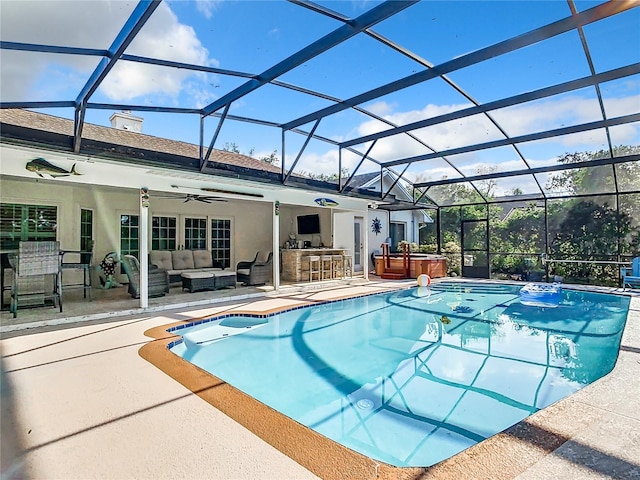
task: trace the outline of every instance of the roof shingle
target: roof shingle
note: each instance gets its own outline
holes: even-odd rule
[[[114,128],[85,123],[83,130],[83,138],[94,140],[101,142],[155,151],[179,156],[199,159],[199,146],[192,144]],[[1,109],[0,114],[0,123],[29,128],[73,137],[74,122],[68,119],[22,109]],[[213,149],[209,160],[215,162],[277,173],[281,172],[280,167],[245,155],[223,150]]]

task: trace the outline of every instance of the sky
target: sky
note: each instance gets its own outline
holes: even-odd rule
[[[220,68],[229,71],[258,74],[339,27],[342,23],[285,1],[212,0],[168,1],[161,3],[125,53]],[[499,99],[590,75],[589,63],[576,30],[448,74],[448,81],[436,78],[359,105],[398,126]],[[374,26],[372,30],[415,54],[427,64],[438,65],[571,15],[568,2],[559,0],[463,1],[423,1]],[[369,154],[378,161],[396,160],[503,138],[503,132],[515,136],[603,119],[594,86],[547,98],[491,112],[491,119],[482,114],[417,130],[414,139],[404,134],[379,140]],[[79,0],[61,1],[0,0],[0,39],[8,41],[101,49],[107,50],[137,4],[133,1]],[[424,65],[387,47],[368,34],[360,34],[277,78],[281,81],[343,100],[425,69]],[[245,78],[119,61],[89,101],[99,103],[201,108],[247,82]],[[98,64],[99,57],[1,50],[0,91],[2,102],[74,100]],[[596,74],[640,61],[640,7],[583,28]],[[330,106],[334,102],[269,84],[233,102],[228,114],[282,123]],[[526,167],[513,147],[500,147],[418,162],[407,169],[407,178],[426,180],[471,175],[486,168],[501,171]],[[228,120],[223,123],[216,147],[234,144],[244,153],[259,157],[282,152],[282,129]],[[599,150],[607,147],[606,131],[597,130],[518,145],[529,166],[547,165],[566,152]],[[314,133],[334,141],[343,141],[388,129],[390,125],[350,108],[323,119]],[[132,112],[144,118],[143,134],[199,143],[199,115]],[[600,84],[607,118],[640,113],[640,74]],[[295,169],[330,174],[338,171],[338,149],[329,143],[311,140]],[[365,0],[317,2],[346,17],[355,17],[382,3]],[[609,133],[615,145],[640,145],[640,124],[612,127]],[[305,136],[286,132],[285,164],[290,167],[305,142]],[[89,123],[108,125],[113,110],[89,110],[86,118]],[[360,157],[345,150],[342,155],[343,167],[353,171]],[[209,144],[219,121],[210,116],[205,123],[205,144]],[[73,119],[73,109],[47,109],[43,112]],[[379,170],[376,163],[366,160],[357,173]],[[576,7],[579,12],[602,2],[577,1]],[[536,185],[519,181],[518,187],[526,191]],[[364,153],[371,144],[364,144],[353,147]],[[467,98],[451,87],[453,83],[467,93]],[[300,128],[310,132],[312,124]]]

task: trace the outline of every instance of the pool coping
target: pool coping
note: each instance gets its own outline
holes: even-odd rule
[[[619,359],[611,372],[588,386],[532,415],[515,425],[431,467],[397,467],[369,458],[327,438],[264,404],[169,351],[169,345],[180,337],[166,330],[206,318],[219,317],[219,315],[209,316],[175,322],[148,330],[144,335],[155,339],[139,349],[139,355],[210,404],[227,415],[298,463],[323,479],[404,479],[429,478],[512,478],[523,472],[595,422],[599,415],[607,415],[607,411],[597,411],[577,395],[611,376],[618,367]],[[278,307],[263,311],[262,316],[272,315],[279,312],[328,302],[317,302],[301,300],[298,306]],[[623,342],[632,316],[631,308],[634,302],[632,298],[623,336]],[[255,310],[233,310],[233,315],[255,315]],[[371,294],[336,297],[330,301],[339,301]],[[405,285],[399,289],[412,288]],[[612,295],[622,293],[609,291]]]

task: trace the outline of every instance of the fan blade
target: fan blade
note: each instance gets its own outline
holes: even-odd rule
[[[205,203],[210,203],[214,201],[223,202],[227,202],[228,199],[221,197],[192,194],[153,194],[152,197],[154,198],[177,199],[183,200],[183,203],[187,203],[191,201],[199,201]]]
[[[203,187],[203,188],[199,189],[206,192],[219,193],[223,193],[236,195],[241,196],[253,197],[258,198],[262,198],[265,196],[261,194],[241,192],[212,188]]]
[[[204,202],[209,203],[216,201],[221,202],[225,202],[228,200],[226,199],[221,197],[207,196],[198,196],[199,200]]]
[[[206,192],[217,193],[230,194],[240,196],[252,197],[257,198],[264,198],[264,194],[257,193],[241,192],[229,190],[215,188],[203,187],[202,188],[187,186],[175,185],[171,185],[172,188],[178,189],[182,188],[187,189],[194,189]]]

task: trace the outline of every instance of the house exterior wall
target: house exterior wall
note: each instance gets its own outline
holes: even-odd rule
[[[389,212],[381,209],[377,209],[375,210],[369,210],[368,213],[367,229],[368,235],[368,250],[367,255],[369,270],[373,270],[375,265],[371,260],[371,253],[381,253],[381,244],[384,243],[389,235]],[[379,220],[381,228],[380,233],[376,234],[373,230],[373,223],[375,219]]]
[[[390,212],[391,216],[390,222],[392,222],[405,224],[406,241],[418,243],[419,237],[419,222],[424,221],[422,214],[417,211],[397,211],[395,212]],[[394,251],[396,248],[396,244],[391,247]]]
[[[95,241],[95,259],[99,262],[108,252],[120,250],[120,214],[139,214],[139,191],[132,189],[120,189],[108,187],[64,184],[64,180],[18,179],[2,176],[0,180],[0,202],[7,203],[51,205],[58,207],[58,220],[57,237],[62,249],[75,250],[80,249],[80,209],[93,209],[93,237]],[[178,217],[178,245],[184,244],[182,240],[183,230],[182,218],[207,216],[211,218],[231,219],[233,232],[231,258],[232,269],[238,261],[252,259],[258,249],[264,257],[272,248],[272,203],[240,200],[232,200],[207,204],[195,201],[185,203],[180,199],[154,199],[152,194],[150,200],[149,220],[153,215]]]
[[[367,233],[367,228],[368,214],[364,211],[350,211],[348,212],[335,212],[333,216],[334,230],[334,244],[335,248],[342,248],[346,250],[354,256],[354,272],[358,272],[367,268],[368,264],[367,256],[369,240]],[[358,265],[355,253],[356,248],[355,243],[354,226],[356,219],[361,219],[363,225],[361,242],[362,246],[360,263]]]
[[[385,242],[390,235],[390,222],[405,224],[405,241],[419,243],[419,228],[420,222],[424,222],[424,217],[421,211],[417,210],[407,211],[396,211],[390,212],[380,209],[368,210],[367,221],[368,243],[368,250],[367,254],[369,269],[375,268],[371,258],[371,253],[381,253],[381,244]],[[391,193],[404,200],[410,200],[405,191],[396,185]],[[393,184],[393,179],[386,175],[383,178],[383,187],[385,192],[389,190]],[[373,220],[377,218],[381,223],[381,231],[377,236],[372,230]],[[374,191],[380,192],[379,176],[378,179],[371,183]],[[390,250],[395,251],[398,245],[392,245]]]
[[[280,210],[280,247],[289,239],[290,232],[295,236],[297,240],[307,241],[311,241],[313,246],[318,246],[321,242],[325,247],[333,246],[332,212],[330,208],[318,208],[303,206],[285,205],[281,205]],[[297,233],[297,216],[302,215],[309,215],[312,214],[318,214],[320,219],[320,234],[309,235],[311,234],[302,235]]]

